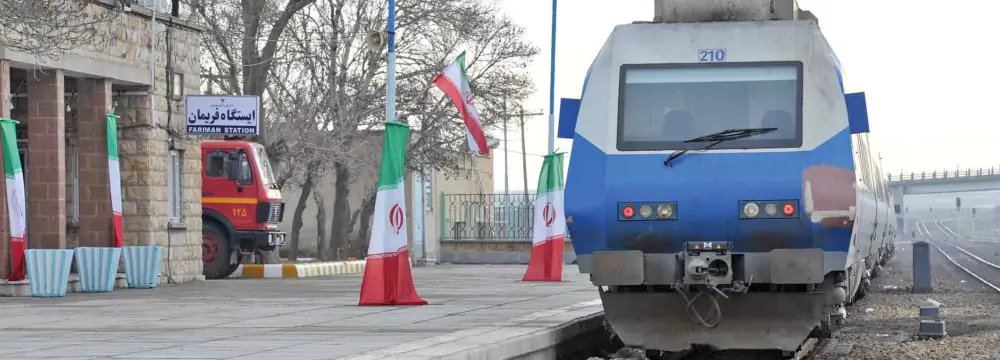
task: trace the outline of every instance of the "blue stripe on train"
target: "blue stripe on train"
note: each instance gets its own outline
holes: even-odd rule
[[[674,161],[671,167],[664,166],[663,161],[667,154],[608,155],[577,133],[574,139],[565,193],[566,213],[574,218],[568,226],[577,255],[590,254],[595,251],[636,249],[657,253],[679,252],[684,241],[734,241],[734,250],[738,252],[759,252],[777,248],[821,248],[827,251],[848,251],[852,230],[820,227],[810,222],[804,215],[797,220],[738,220],[738,200],[769,200],[802,199],[802,169],[819,164],[854,169],[849,130],[845,129],[812,151],[790,152],[723,153],[688,153]],[[617,221],[618,201],[633,202],[677,201],[678,221]]]

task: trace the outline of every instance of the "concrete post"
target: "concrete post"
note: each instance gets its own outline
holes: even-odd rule
[[[917,293],[929,293],[933,292],[931,284],[931,275],[930,252],[929,244],[925,241],[920,241],[913,243],[912,248],[913,286],[910,292]]]
[[[9,251],[8,247],[9,241],[9,221],[7,218],[7,209],[6,205],[0,205],[0,279],[7,279],[9,268]],[[0,59],[0,117],[10,117],[10,107],[12,102],[10,84],[10,64],[8,60]],[[0,186],[0,204],[6,204],[6,186],[4,181]],[[3,150],[0,146],[0,157],[3,157]],[[3,164],[0,160],[0,171],[3,171]]]
[[[105,246],[113,246],[111,196],[108,173],[109,169],[107,160],[108,144],[106,118],[111,109],[111,81],[107,79],[82,79],[77,81],[79,94],[77,120],[78,124],[76,132],[77,140],[78,175],[76,180],[83,195],[79,200],[79,245],[100,247]]]
[[[423,214],[425,213],[424,198],[424,191],[423,178],[421,172],[415,172],[411,174],[412,181],[411,210],[413,227],[412,230],[413,242],[412,261],[414,266],[421,266],[425,265],[425,258],[424,219]]]
[[[908,234],[910,233],[907,225],[904,219],[907,216],[906,211],[906,206],[904,202],[905,192],[905,186],[899,185],[894,187],[890,188],[891,197],[894,202],[894,212],[898,207],[897,216],[897,224],[896,224],[900,234]],[[907,236],[909,235],[902,235]]]
[[[28,216],[28,234],[27,247],[35,249],[63,249],[67,247],[66,230],[65,112],[64,79],[62,70],[50,70],[28,77],[28,139],[28,158],[32,160],[24,166],[27,170]]]

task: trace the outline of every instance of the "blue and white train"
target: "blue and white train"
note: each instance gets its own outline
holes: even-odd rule
[[[581,99],[562,99],[559,137],[574,139],[565,190],[566,218],[580,269],[599,287],[607,321],[626,345],[666,351],[681,351],[700,344],[717,349],[777,349],[793,352],[810,337],[828,337],[847,317],[846,307],[863,294],[869,281],[892,255],[897,223],[876,153],[870,149],[864,93],[845,94],[839,62],[811,13],[799,11],[787,19],[764,18],[751,21],[711,21],[721,9],[710,10],[709,21],[635,23],[616,27],[590,66]],[[719,1],[678,2],[683,3],[723,3]]]

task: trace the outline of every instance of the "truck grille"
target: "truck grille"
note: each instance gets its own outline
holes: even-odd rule
[[[281,222],[283,218],[284,203],[271,203],[269,209],[268,213],[267,222],[270,223],[276,224]]]
[[[257,208],[257,223],[263,223],[276,224],[281,223],[283,219],[284,207],[284,202],[275,202],[271,203],[267,202],[259,202]]]

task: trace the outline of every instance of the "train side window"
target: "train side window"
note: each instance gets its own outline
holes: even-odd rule
[[[862,140],[862,152],[865,170],[865,183],[870,191],[874,194],[874,188],[871,176],[872,169],[871,165],[869,149],[867,142],[868,141]]]
[[[885,184],[885,180],[883,175],[883,171],[881,167],[876,167],[876,179],[878,190],[879,188],[880,199],[884,200],[888,200]]]
[[[863,139],[859,138],[859,142],[860,162],[859,166],[862,172],[862,183],[870,188],[870,184],[868,174],[869,170],[867,158],[867,147]]]
[[[206,174],[209,177],[227,177],[226,165],[228,153],[221,151],[215,151],[207,155]]]

